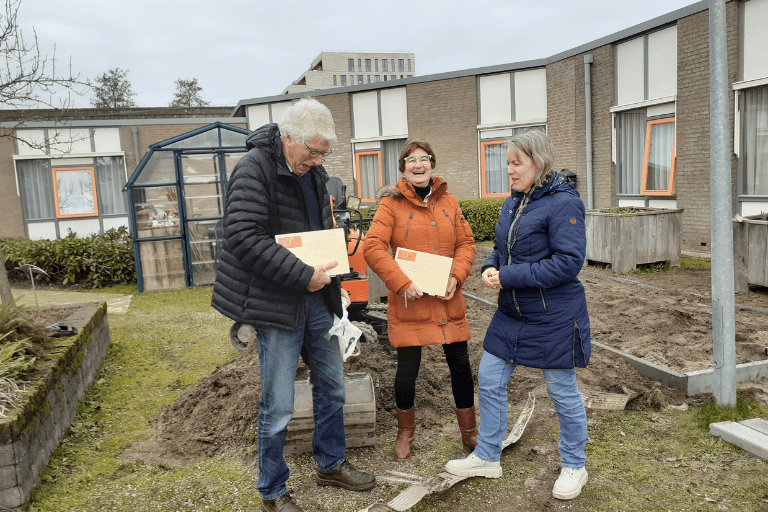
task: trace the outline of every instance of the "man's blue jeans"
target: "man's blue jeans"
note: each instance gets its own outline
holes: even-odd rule
[[[283,454],[288,424],[294,413],[294,385],[298,361],[303,348],[310,371],[315,427],[313,437],[313,453],[320,472],[332,471],[342,463],[346,447],[343,417],[345,398],[343,363],[338,343],[335,339],[327,340],[326,336],[333,324],[333,316],[328,310],[319,293],[307,293],[305,297],[306,315],[295,331],[272,328],[258,328],[257,337],[261,382],[263,390],[259,404],[258,427],[258,449],[259,471],[257,487],[264,500],[276,499],[285,493],[289,472]]]
[[[506,361],[484,351],[478,371],[479,404],[481,422],[479,428],[478,444],[474,452],[479,458],[489,461],[499,461],[503,439],[507,431],[507,385],[517,365]],[[574,369],[542,369],[548,393],[554,404],[559,421],[560,433],[559,451],[561,458],[561,466],[569,468],[581,468],[585,463],[584,447],[588,440],[586,412],[579,392]]]

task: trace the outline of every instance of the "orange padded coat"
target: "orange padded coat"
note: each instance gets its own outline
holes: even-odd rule
[[[416,193],[412,185],[403,177],[395,185],[383,187],[377,193],[379,206],[365,240],[364,254],[367,264],[384,282],[388,289],[388,326],[390,343],[396,347],[450,343],[470,340],[470,331],[466,317],[466,303],[460,288],[470,274],[475,254],[475,246],[471,229],[463,215],[455,197],[447,192],[447,184],[442,178],[432,177],[432,191],[425,203]],[[405,303],[404,292],[412,282],[402,271],[392,256],[401,247],[453,258],[452,274],[458,281],[457,291],[450,300],[424,294],[422,298]],[[390,246],[393,253],[387,253]]]

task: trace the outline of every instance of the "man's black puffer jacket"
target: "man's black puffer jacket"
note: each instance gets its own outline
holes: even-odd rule
[[[247,139],[247,146],[250,150],[236,165],[230,177],[227,190],[224,223],[224,241],[218,264],[211,305],[224,315],[237,322],[258,327],[274,327],[294,330],[305,313],[304,296],[314,271],[313,267],[307,265],[274,240],[276,235],[310,230],[304,195],[297,177],[288,168],[285,160],[278,125],[268,124],[254,131]],[[319,202],[322,206],[322,221],[325,229],[333,227],[332,210],[326,184],[329,178],[322,166],[314,166],[308,172],[314,176]],[[342,317],[339,281],[335,279],[320,291],[329,310]]]

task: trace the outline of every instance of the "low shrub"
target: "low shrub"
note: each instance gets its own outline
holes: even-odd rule
[[[79,238],[71,232],[66,237],[55,240],[0,239],[0,249],[4,257],[6,268],[10,271],[24,264],[33,264],[49,274],[33,274],[37,280],[51,280],[65,285],[80,284],[95,288],[116,284],[128,284],[136,282],[136,275],[132,240],[128,229],[124,226],[84,238]]]
[[[495,236],[495,229],[499,216],[500,209],[504,202],[505,198],[497,199],[481,199],[459,200],[459,204],[473,232],[474,239],[479,241],[492,240]]]

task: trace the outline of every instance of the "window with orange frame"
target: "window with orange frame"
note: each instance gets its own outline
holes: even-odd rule
[[[675,145],[675,117],[647,121],[646,131],[643,170],[641,185],[641,195],[673,195],[676,162]]]
[[[506,140],[495,140],[491,141],[484,141],[480,143],[482,197],[504,197],[510,195],[510,188],[509,177],[507,172],[506,153],[507,155]]]
[[[52,167],[54,198],[57,218],[88,217],[98,216],[98,206],[94,167],[89,165],[80,167]]]
[[[357,195],[364,201],[371,201],[376,199],[376,192],[382,183],[382,176],[381,155],[381,151],[366,151],[355,153],[357,180]]]

